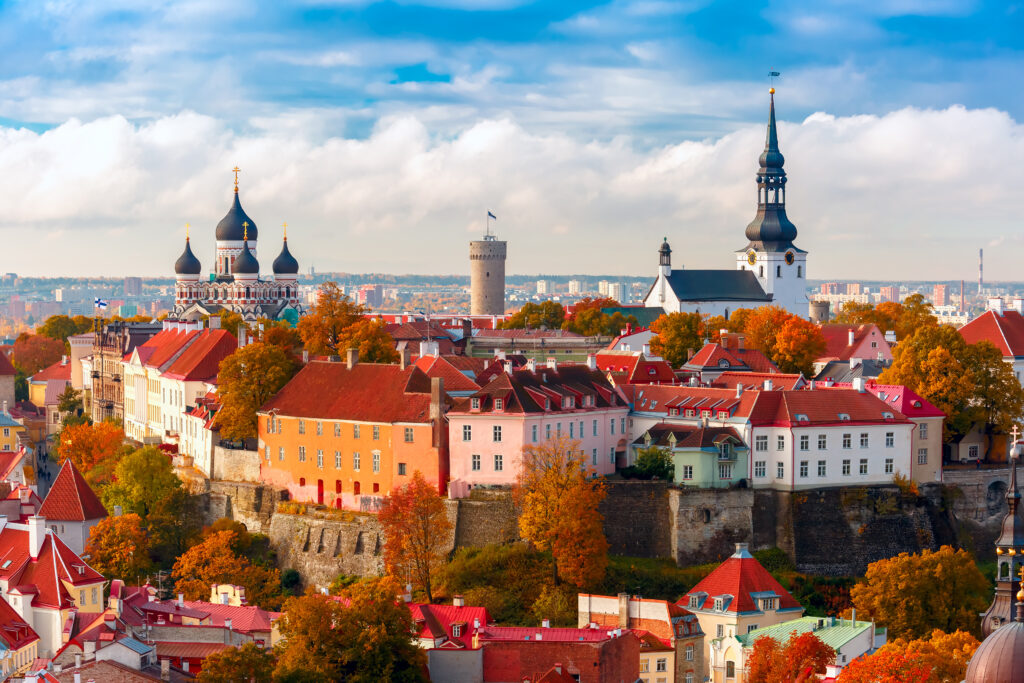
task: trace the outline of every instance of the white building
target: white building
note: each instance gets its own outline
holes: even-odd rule
[[[727,316],[738,308],[752,308],[772,304],[805,318],[808,313],[806,252],[793,245],[797,235],[796,228],[786,215],[785,197],[787,177],[783,169],[784,157],[778,149],[773,89],[765,150],[760,157],[760,167],[756,177],[758,192],[758,209],[755,218],[746,228],[747,246],[736,252],[736,271],[716,270],[671,269],[671,251],[666,238],[659,251],[659,274],[644,299],[644,306],[662,308],[667,312],[698,312],[703,314]]]
[[[550,292],[550,282],[547,280],[538,280],[536,283],[536,293],[539,295],[548,295]]]
[[[568,291],[569,295],[580,295],[582,291],[582,285],[581,281],[577,280],[570,280],[568,283]]]

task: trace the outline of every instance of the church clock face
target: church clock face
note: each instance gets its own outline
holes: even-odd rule
[[[757,255],[755,251],[750,251],[747,255],[747,262],[751,265],[755,265],[757,261]]]
[[[792,265],[794,261],[794,253],[791,251],[787,251],[785,255],[785,261],[788,265]]]

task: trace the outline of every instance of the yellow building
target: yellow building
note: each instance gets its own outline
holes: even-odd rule
[[[26,427],[14,419],[5,408],[0,414],[0,452],[10,452],[17,451],[20,447],[23,438],[27,439],[29,435]]]
[[[749,552],[746,543],[737,543],[735,552],[676,603],[695,615],[705,636],[703,657],[704,669],[699,681],[709,674],[710,652],[712,640],[743,635],[751,631],[801,617],[804,609]]]

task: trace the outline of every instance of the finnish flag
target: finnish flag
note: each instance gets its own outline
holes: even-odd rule
[[[107,308],[108,304],[107,302],[99,298],[95,298],[94,303],[94,307],[101,309]]]

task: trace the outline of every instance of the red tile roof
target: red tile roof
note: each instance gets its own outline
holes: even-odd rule
[[[612,639],[608,634],[609,629],[575,628],[512,627],[487,626],[478,631],[480,641],[536,641],[539,633],[542,641],[551,642],[583,642],[590,643],[606,641]]]
[[[232,623],[232,629],[243,633],[262,632],[268,632],[272,630],[274,621],[279,617],[280,613],[270,612],[253,605],[232,606],[202,601],[185,601],[185,607],[208,614],[212,626],[224,626],[226,620],[230,619]]]
[[[26,621],[8,604],[6,600],[0,599],[0,638],[9,650],[17,650],[39,639],[38,635]]]
[[[625,376],[620,383],[644,384],[663,383],[673,383],[677,381],[675,374],[670,364],[663,360],[652,360],[647,358],[640,352],[608,350],[597,353],[595,358],[597,367],[605,372],[625,373]],[[621,379],[617,373],[616,378]]]
[[[0,376],[8,375],[13,376],[17,374],[16,370],[6,354],[4,353],[0,353]]]
[[[737,384],[742,384],[745,389],[762,389],[765,381],[771,381],[774,390],[791,390],[803,387],[806,383],[801,374],[777,373],[747,372],[726,371],[722,373],[714,380],[710,382],[710,386],[735,389]]]
[[[24,447],[17,450],[11,451],[0,451],[0,481],[4,481],[8,480],[14,471],[22,462],[26,454]]]
[[[439,339],[452,340],[452,335],[446,330],[435,323],[421,320],[401,323],[390,323],[385,325],[385,330],[396,342],[403,341],[418,341],[430,339]]]
[[[680,408],[680,416],[685,416],[685,410],[689,408],[697,410],[730,410],[730,417],[746,417],[750,415],[760,392],[754,391],[744,391],[737,401],[735,389],[726,389],[702,387],[654,385],[629,385],[620,387],[635,411],[668,415],[670,408]]]
[[[188,347],[163,373],[166,378],[187,381],[215,381],[221,361],[237,350],[238,341],[229,331],[222,329],[208,329],[200,333]]]
[[[38,558],[32,561],[29,551],[29,534],[27,525],[8,523],[0,532],[0,577],[24,593],[35,593],[32,604],[36,606],[66,609],[74,606],[74,597],[67,590],[65,583],[75,586],[100,582],[104,578],[90,567],[52,532],[47,530]]]
[[[880,399],[897,411],[910,418],[945,417],[945,413],[913,391],[903,385],[895,385],[877,384],[870,380],[865,383],[866,390]],[[817,388],[827,388],[850,389],[852,385],[845,383],[836,383],[831,387],[823,387],[819,384]]]
[[[756,349],[726,347],[716,343],[707,343],[683,366],[687,368],[737,370],[748,369],[753,372],[768,373],[776,373],[780,372],[777,366],[760,351]]]
[[[883,334],[875,324],[847,324],[832,323],[821,325],[821,329],[826,341],[826,349],[819,360],[824,359],[850,360],[866,338],[874,333],[880,342],[885,343]],[[855,333],[853,344],[849,344],[849,334],[851,330]]]
[[[492,361],[487,359],[462,356],[449,355],[437,356],[428,355],[419,357],[414,364],[431,377],[439,377],[443,379],[446,392],[454,392],[477,391],[481,386],[477,381]]]
[[[774,593],[779,600],[778,609],[802,610],[800,605],[771,575],[759,562],[744,549],[729,557],[676,603],[683,608],[713,610],[715,597],[726,597],[723,606],[723,611],[729,613],[753,612],[759,610],[751,593]],[[698,597],[697,605],[691,605],[690,596]]]
[[[750,416],[751,424],[759,426],[771,425],[784,426],[796,426],[838,424],[873,424],[877,423],[904,424],[910,423],[905,415],[870,393],[847,389],[834,389],[826,391],[758,391],[758,398]],[[888,412],[892,418],[885,417]]]
[[[155,645],[158,658],[170,658],[203,659],[211,655],[222,651],[232,646],[222,643],[196,642],[157,642]]]
[[[536,371],[525,370],[515,370],[510,374],[504,371],[498,374],[472,397],[455,399],[452,412],[468,412],[472,410],[472,398],[480,399],[480,411],[487,412],[494,410],[496,399],[503,399],[502,413],[510,414],[542,413],[548,411],[577,411],[610,407],[612,399],[618,405],[622,405],[618,392],[599,370],[590,370],[586,365],[560,364],[555,368],[537,367]],[[563,397],[574,397],[574,408],[562,408]],[[590,406],[584,406],[583,399],[584,395],[594,398]],[[550,407],[546,409],[545,404],[550,401]]]
[[[430,421],[430,378],[419,368],[410,365],[404,370],[398,365],[359,363],[349,370],[345,363],[314,361],[308,364],[287,384],[261,408],[259,412],[273,412],[285,416],[395,423],[399,422],[422,423]]]
[[[171,361],[180,350],[190,343],[199,335],[198,331],[163,330],[136,347],[141,361],[145,365],[158,368]],[[131,353],[124,358],[128,361],[131,357]]]
[[[491,621],[485,607],[444,605],[430,605],[410,602],[409,607],[412,613],[413,620],[419,630],[419,638],[443,638],[457,642],[464,647],[471,648],[475,621],[483,628]],[[461,625],[461,631],[458,637],[454,636],[452,627],[457,624]]]
[[[559,329],[555,330],[521,329],[481,329],[474,338],[477,342],[482,339],[497,338],[511,339],[528,338],[564,338],[583,339],[583,336],[573,332]]]
[[[53,380],[62,380],[70,382],[71,378],[71,364],[69,358],[65,358],[36,373],[30,378],[32,382],[41,382]]]
[[[81,667],[65,667],[60,674],[49,672],[48,674],[61,683],[71,683],[75,680],[75,674],[81,674],[80,679],[82,683],[86,683],[90,680],[106,683],[148,683],[152,681],[161,681],[159,677],[135,670],[111,660],[85,662]]]
[[[1015,310],[1009,310],[999,314],[993,311],[987,311],[958,329],[967,343],[972,344],[985,340],[990,342],[1000,349],[1004,357],[1017,357],[1024,356],[1024,316]]]
[[[71,461],[67,460],[61,468],[39,510],[38,514],[49,520],[70,521],[80,522],[108,517],[107,511],[84,478]]]

